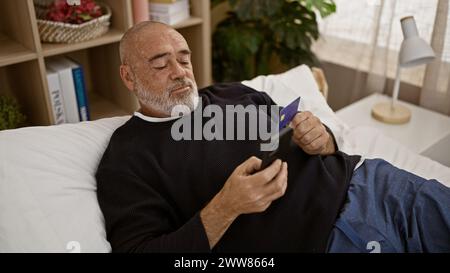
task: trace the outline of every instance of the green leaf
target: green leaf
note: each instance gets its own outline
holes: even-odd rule
[[[21,113],[19,105],[15,99],[10,97],[4,96],[0,96],[0,130],[11,129],[18,128],[21,124],[25,122],[25,116]]]
[[[289,2],[296,2],[307,8],[310,11],[315,11],[319,12],[322,18],[326,17],[330,15],[335,12],[336,12],[336,5],[334,1],[332,0],[286,0]]]
[[[271,0],[230,0],[230,5],[236,13],[239,19],[244,21],[259,20],[272,16],[279,11],[279,10],[283,5],[283,1],[275,0],[277,1]]]
[[[82,19],[82,20],[86,22],[92,20],[93,18],[92,16],[86,13],[82,14],[77,15]]]
[[[271,63],[273,58],[280,60],[282,64],[290,67],[304,63],[310,65],[317,64],[318,60],[311,50],[311,45],[319,36],[319,29],[317,23],[317,16],[327,16],[335,12],[336,8],[334,1],[330,0],[227,0],[231,8],[227,18],[218,25],[213,36],[213,64],[214,80],[219,81],[237,81],[251,78],[257,75],[271,73]]]

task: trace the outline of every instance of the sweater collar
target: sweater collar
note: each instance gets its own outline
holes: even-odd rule
[[[173,120],[180,118],[181,117],[174,116],[176,117],[172,117],[160,118],[147,116],[139,112],[135,112],[134,115],[135,116],[145,121],[152,122],[152,123],[156,123],[165,122]]]
[[[147,116],[143,114],[140,112],[135,112],[134,115],[135,116],[145,121],[156,123],[158,123],[170,121],[181,118],[180,117],[180,116],[169,117],[161,118]],[[200,97],[197,97],[194,101],[194,109],[198,109],[196,108],[200,105],[199,104]]]

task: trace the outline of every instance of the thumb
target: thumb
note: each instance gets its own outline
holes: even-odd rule
[[[243,175],[250,175],[256,172],[261,168],[262,160],[254,156],[252,156],[240,165],[241,173]]]

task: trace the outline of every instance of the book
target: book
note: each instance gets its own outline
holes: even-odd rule
[[[185,10],[174,14],[153,13],[150,13],[150,17],[152,21],[156,21],[169,25],[174,25],[183,21],[189,18],[190,16],[189,10]]]
[[[64,109],[64,105],[62,93],[60,86],[59,77],[58,73],[47,67],[46,71],[48,86],[49,95],[54,119],[56,125],[66,123],[66,119]]]
[[[187,10],[189,11],[189,1],[187,0],[180,0],[176,2],[171,4],[163,3],[149,3],[149,12],[152,13],[170,14],[174,14]]]
[[[85,80],[83,67],[79,64],[67,58],[67,62],[72,69],[72,73],[75,90],[77,101],[79,116],[80,121],[90,121],[90,114],[88,104],[88,100]]]
[[[61,88],[63,97],[65,114],[66,114],[66,123],[78,123],[80,120],[78,110],[77,97],[76,99],[75,87],[73,78],[72,69],[70,65],[65,58],[56,58],[48,61],[48,67],[58,73]]]
[[[148,7],[149,3],[148,0],[134,0],[132,1],[133,13],[133,18],[134,24],[137,24],[141,22],[148,21],[149,19]]]

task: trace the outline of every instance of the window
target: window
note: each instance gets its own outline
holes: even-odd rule
[[[375,36],[379,26],[379,36],[376,42],[378,46],[385,47],[389,42],[389,48],[398,51],[403,37],[400,24],[400,19],[405,16],[414,15],[419,31],[420,36],[430,43],[432,34],[438,0],[384,0],[384,6],[381,0],[335,0],[337,7],[337,12],[321,21],[320,28],[322,34],[364,43],[368,44],[371,43]],[[389,31],[392,32],[389,39]],[[389,28],[392,24],[392,29]]]
[[[364,70],[374,70],[374,62],[378,61],[373,59],[373,52],[385,52],[385,59],[378,62],[387,63],[387,76],[394,78],[397,58],[403,36],[400,23],[400,19],[406,16],[414,16],[421,37],[429,43],[431,43],[436,16],[438,0],[334,0],[337,7],[336,13],[324,19],[319,19],[319,26],[323,40],[314,45],[313,49],[321,59]],[[443,62],[450,63],[450,17],[448,17],[446,31],[440,34],[444,40],[444,47],[441,58]],[[425,66],[410,69],[406,81],[418,85],[422,85]]]

